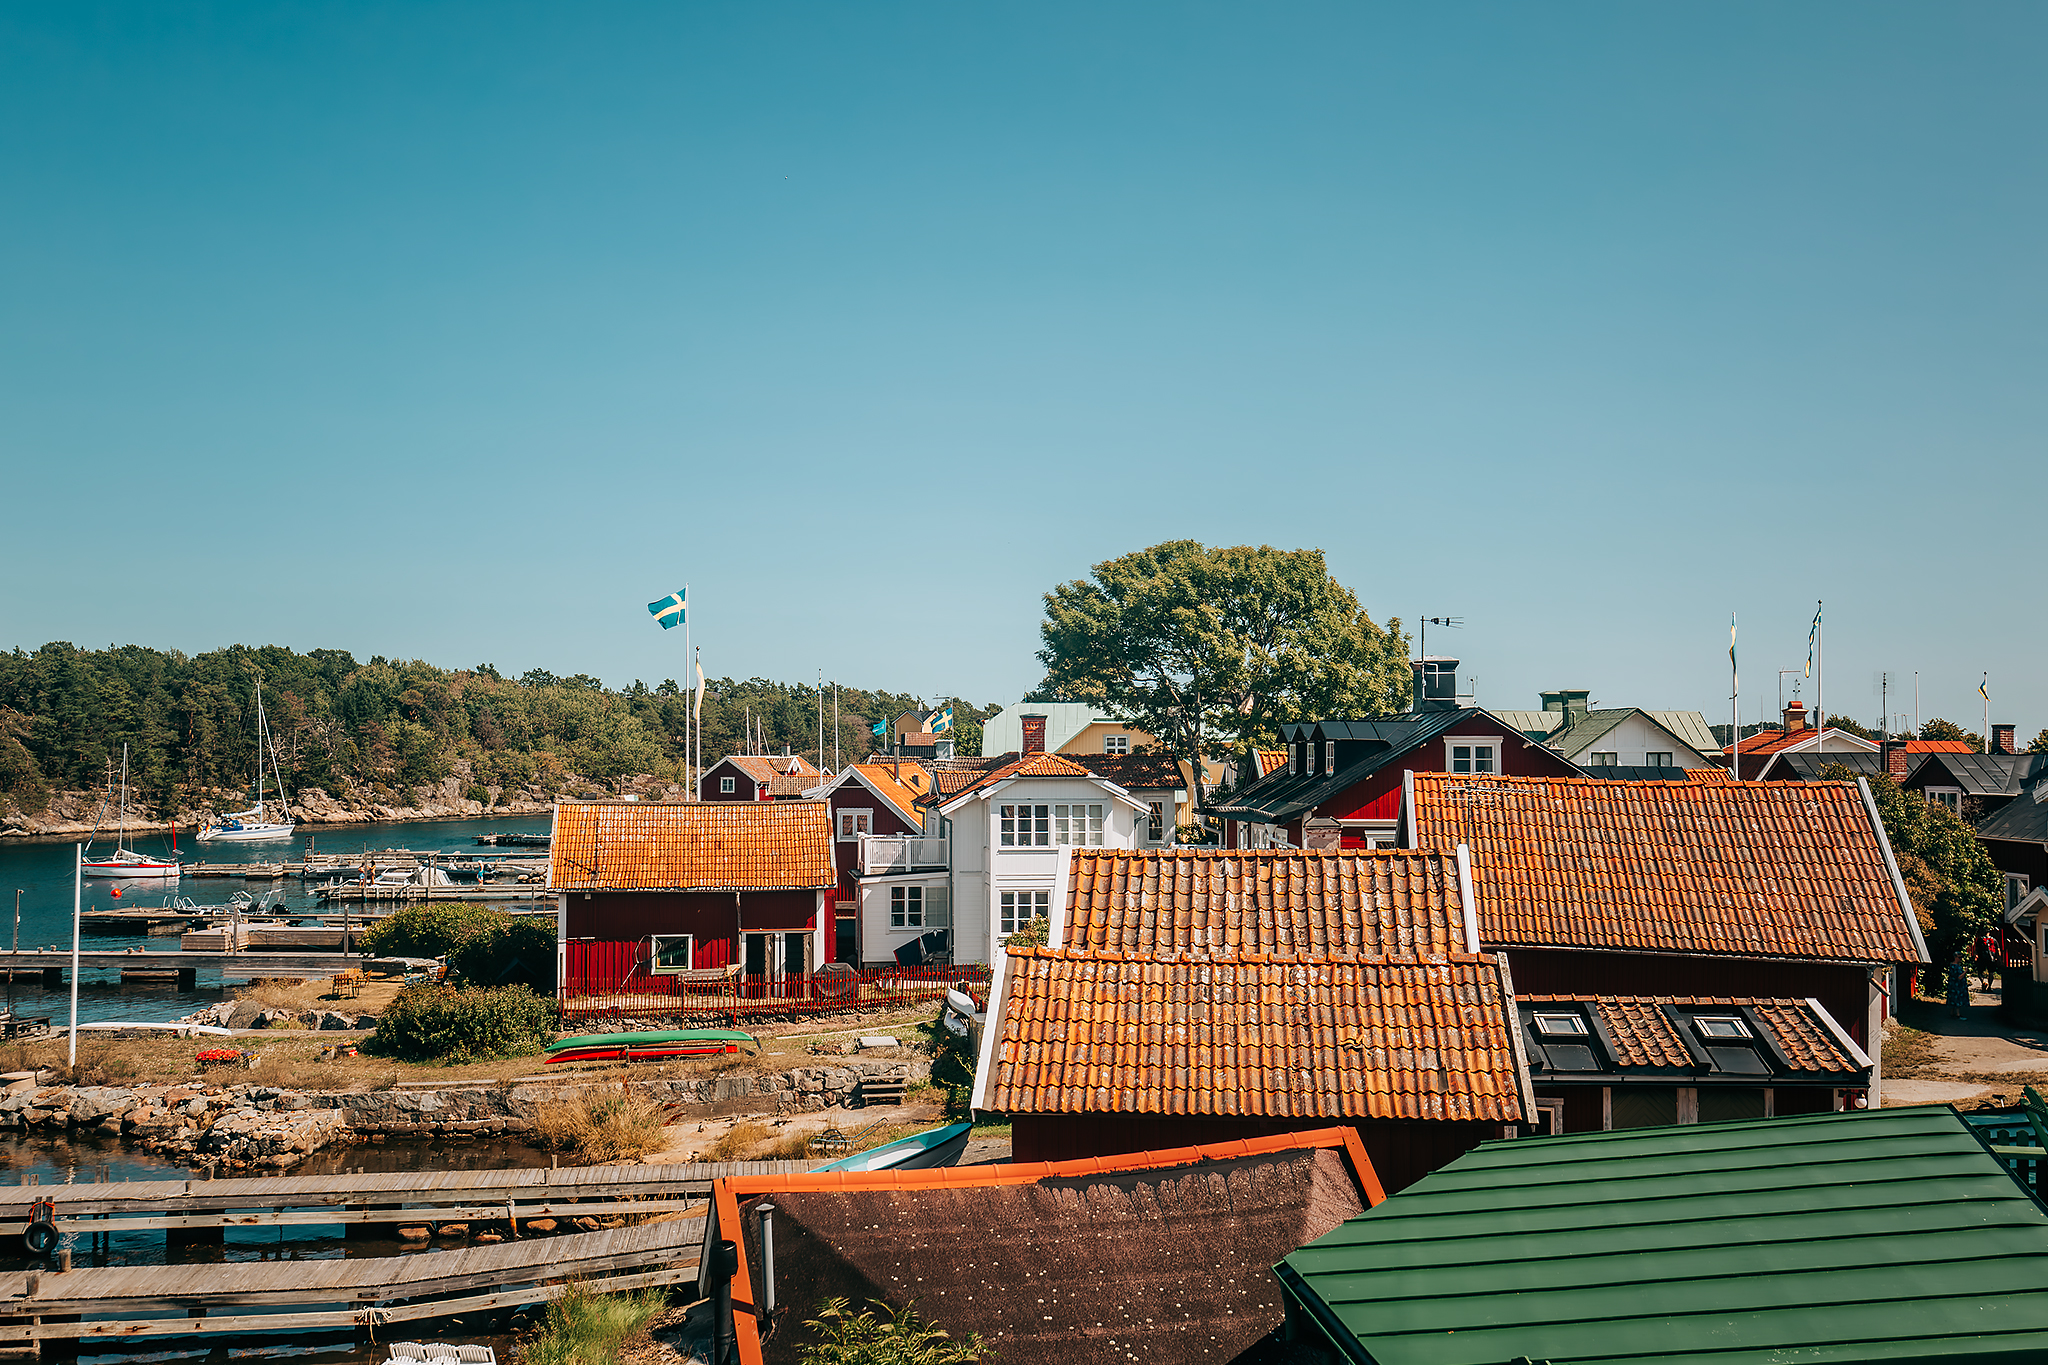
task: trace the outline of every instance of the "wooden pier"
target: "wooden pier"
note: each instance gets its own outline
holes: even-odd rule
[[[79,953],[80,968],[120,970],[124,973],[173,972],[182,988],[194,986],[198,969],[218,969],[223,976],[235,979],[282,978],[313,979],[326,977],[341,969],[361,967],[360,955],[329,952],[281,951],[204,952],[200,951],[153,952],[134,949],[122,951],[90,950]],[[67,949],[0,951],[0,971],[10,971],[20,980],[39,973],[45,985],[60,985],[73,957]]]

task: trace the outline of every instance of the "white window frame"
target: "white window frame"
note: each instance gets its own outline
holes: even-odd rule
[[[1575,1011],[1537,1011],[1532,1013],[1532,1021],[1539,1036],[1546,1038],[1587,1038],[1591,1036],[1591,1031],[1582,1015]]]
[[[1675,767],[1675,752],[1658,751],[1645,753],[1645,766],[1656,768],[1670,768]]]
[[[1618,751],[1594,751],[1589,754],[1589,767],[1619,767],[1619,755]]]
[[[942,884],[925,884],[923,888],[924,920],[926,929],[950,928],[952,923],[950,913],[950,892],[948,887]]]
[[[1003,939],[1029,928],[1034,918],[1050,916],[1050,891],[1046,889],[1019,889],[1000,892],[998,896],[999,924],[999,938]]]
[[[734,794],[736,790],[735,778],[728,776],[724,776],[719,779],[719,790],[721,794]]]
[[[873,834],[873,808],[841,808],[836,813],[837,841],[842,842],[856,842],[861,834]]]
[[[924,910],[925,888],[921,885],[895,885],[890,888],[890,929],[915,929],[921,932],[925,927]]]
[[[999,843],[1001,847],[1051,847],[1051,807],[1050,803],[998,803]]]
[[[1130,736],[1123,734],[1110,734],[1104,736],[1102,752],[1106,755],[1127,755],[1130,751]]]
[[[1147,800],[1149,814],[1147,818],[1147,838],[1150,843],[1164,842],[1166,826],[1166,803],[1163,799]]]
[[[1445,772],[1456,775],[1480,775],[1501,776],[1502,740],[1500,736],[1476,736],[1450,736],[1445,739]],[[1459,747],[1471,750],[1465,761],[1470,765],[1478,763],[1476,750],[1490,747],[1491,755],[1486,761],[1491,765],[1485,769],[1469,766],[1461,772],[1457,767],[1456,751]]]
[[[1952,812],[1960,816],[1960,808],[1963,792],[1960,787],[1940,787],[1930,786],[1923,789],[1924,796],[1931,803],[1938,803],[1947,806]]]
[[[2006,908],[2008,912],[2031,892],[2031,880],[2029,874],[2008,872],[2004,874],[2007,890]]]
[[[683,974],[693,970],[694,954],[694,934],[656,934],[649,936],[650,955],[648,971],[650,975]],[[683,966],[661,965],[662,943],[679,939],[685,945],[683,953]]]
[[[1105,806],[1099,802],[1060,802],[1052,804],[1052,842],[1054,846],[1101,846],[1103,842],[1104,814]]]

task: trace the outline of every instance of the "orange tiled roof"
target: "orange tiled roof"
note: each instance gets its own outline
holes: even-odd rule
[[[1050,948],[1009,951],[1005,997],[985,1104],[1001,1113],[1140,1113],[1184,1115],[1522,1121],[1534,1102],[1525,1095],[1502,966],[1496,958],[1467,956],[1436,963],[1389,961],[1325,962],[1167,962],[1093,957]]]
[[[1689,782],[1710,784],[1727,783],[1733,780],[1729,772],[1725,769],[1712,767],[1703,767],[1686,770],[1685,780]]]
[[[1977,753],[1976,749],[1967,742],[1952,740],[1935,740],[1911,739],[1905,745],[1907,753]]]
[[[1661,1006],[1749,1008],[1769,1031],[1781,1052],[1796,1071],[1860,1073],[1865,1069],[1841,1045],[1804,1000],[1725,997],[1619,997],[1524,995],[1517,999],[1528,1004],[1573,1003],[1593,1008],[1615,1045],[1616,1061],[1622,1065],[1693,1069],[1695,1062]]]
[[[1773,754],[1783,749],[1819,739],[1826,733],[1840,738],[1860,741],[1861,737],[1829,726],[1825,730],[1807,726],[1796,730],[1764,730],[1743,738],[1740,742],[1741,753],[1745,756]],[[1873,743],[1863,741],[1873,751],[1877,746]],[[1729,750],[1724,745],[1721,751],[1725,755]]]
[[[1418,772],[1413,776],[1417,845],[1446,851],[1470,844],[1482,944],[1880,963],[1923,960],[1857,788],[1850,783],[1713,783],[1459,776]]]
[[[920,801],[933,791],[933,778],[920,765],[906,762],[893,766],[885,763],[867,763],[851,765],[868,784],[896,806],[901,814],[915,821]]]
[[[1077,848],[1071,856],[1063,945],[1092,953],[1225,959],[1256,953],[1310,957],[1424,957],[1438,959],[1467,951],[1453,855],[1407,851],[1230,851],[1171,849],[1133,851]]]
[[[1023,755],[985,771],[969,784],[948,796],[949,802],[981,786],[991,785],[1014,778],[1094,778],[1087,768],[1062,755],[1041,752]]]
[[[829,807],[821,801],[662,803],[628,802],[564,802],[556,808],[549,866],[549,888],[556,890],[744,890],[829,888],[837,884]]]
[[[733,766],[758,785],[767,785],[769,797],[776,799],[792,799],[818,784],[824,774],[797,756],[727,755],[721,762]]]
[[[1255,749],[1254,755],[1259,777],[1265,777],[1286,766],[1288,761],[1288,752],[1284,749]]]

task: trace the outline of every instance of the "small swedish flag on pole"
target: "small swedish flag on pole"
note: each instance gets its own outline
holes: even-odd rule
[[[687,588],[658,601],[648,604],[648,611],[654,616],[664,629],[670,629],[686,621],[686,598]]]

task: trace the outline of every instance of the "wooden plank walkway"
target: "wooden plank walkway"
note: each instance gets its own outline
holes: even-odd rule
[[[546,1299],[553,1294],[531,1288],[546,1280],[611,1275],[646,1284],[694,1279],[703,1230],[701,1216],[598,1231],[388,1257],[132,1267],[95,1267],[0,1274],[0,1337],[107,1339],[376,1325]],[[218,1318],[214,1310],[237,1307],[318,1310]],[[419,1302],[482,1288],[491,1305],[476,1300]],[[604,1288],[627,1287],[616,1278],[599,1282]],[[75,1316],[77,1322],[48,1322],[47,1318]]]

